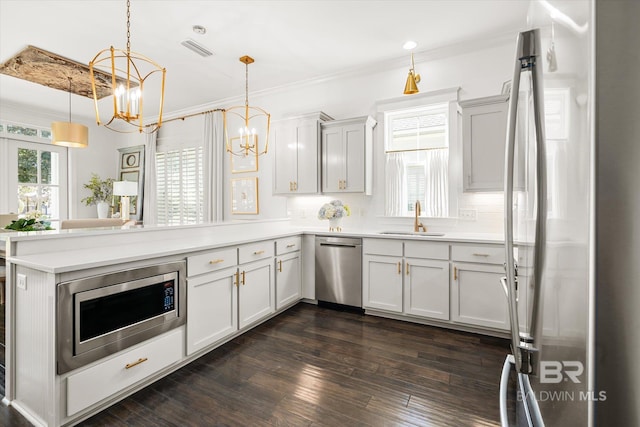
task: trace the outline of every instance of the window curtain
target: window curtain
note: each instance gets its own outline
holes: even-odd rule
[[[426,169],[427,173],[426,180],[426,206],[422,207],[425,215],[429,217],[444,217],[448,216],[448,207],[449,203],[448,196],[448,149],[434,149],[426,151]]]
[[[204,221],[209,222],[219,222],[224,220],[224,191],[223,187],[224,179],[224,160],[225,156],[224,135],[222,112],[218,111],[205,113],[204,128],[204,158],[203,165],[205,174],[204,193]]]
[[[403,154],[398,152],[386,153],[385,178],[385,208],[387,216],[400,216],[404,215],[404,208],[406,205],[406,193],[405,186],[406,180]]]
[[[157,132],[146,134],[145,147],[144,179],[143,184],[143,190],[144,196],[142,212],[140,219],[147,225],[153,225],[157,224],[157,205],[156,201],[157,195],[156,164],[157,138]]]

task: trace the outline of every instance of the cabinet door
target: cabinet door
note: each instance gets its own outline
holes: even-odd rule
[[[342,188],[343,192],[365,192],[365,153],[364,149],[365,139],[365,128],[363,124],[347,125],[342,128],[342,137],[344,148],[344,166],[345,174],[343,178],[344,182]]]
[[[281,256],[276,259],[276,309],[278,310],[300,299],[301,297],[301,285],[300,252],[293,253]]]
[[[238,301],[239,313],[239,328],[241,329],[261,319],[275,311],[275,293],[273,277],[273,257],[265,260],[255,262],[239,266],[240,274],[240,280]]]
[[[397,257],[377,256],[365,255],[363,259],[363,307],[370,308],[400,313],[402,312],[403,278],[402,273],[402,258]]]
[[[451,317],[453,321],[478,326],[504,330],[509,330],[510,327],[507,300],[505,295],[499,280],[504,274],[503,266],[477,264],[453,263],[452,296],[453,300]]]
[[[323,164],[322,175],[322,192],[342,192],[342,184],[345,179],[345,172],[344,168],[345,160],[345,155],[342,138],[342,127],[330,127],[322,130],[322,160]]]
[[[319,125],[317,119],[301,120],[296,128],[297,136],[297,177],[295,181],[295,194],[313,194],[318,193],[319,175],[319,144],[318,139]]]
[[[413,258],[407,258],[405,261],[405,282],[404,305],[405,313],[423,317],[445,320],[449,320],[449,261],[428,260]]]
[[[297,135],[296,127],[293,123],[287,122],[279,124],[274,130],[272,135],[275,145],[274,168],[274,194],[289,194],[293,192],[293,183],[297,178],[297,143],[296,145]]]
[[[233,267],[187,280],[187,311],[188,315],[187,330],[187,354],[191,354],[230,335],[238,329],[236,277],[237,269]]]

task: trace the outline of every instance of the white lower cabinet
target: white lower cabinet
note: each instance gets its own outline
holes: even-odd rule
[[[374,239],[365,239],[363,243],[364,252],[363,261],[363,307],[408,315],[449,321],[449,245],[438,242],[401,241]],[[426,259],[432,257],[437,259]]]
[[[500,265],[460,263],[453,263],[452,290],[453,305],[452,310],[452,320],[466,324],[504,330],[509,330],[510,326],[507,300],[499,280],[504,274],[504,268]]]
[[[239,266],[240,283],[238,286],[238,308],[239,328],[241,329],[275,312],[275,297],[273,265],[273,257]]]
[[[187,299],[188,313],[186,350],[188,355],[219,341],[232,334],[238,330],[238,296],[236,284],[238,270],[236,266],[212,273],[188,279],[187,286]]]
[[[364,254],[363,259],[363,307],[388,311],[398,313],[402,313],[403,292],[402,257],[396,257]]]
[[[300,299],[301,297],[301,262],[300,251],[294,252],[276,257],[276,309],[278,310]]]
[[[418,316],[445,320],[449,320],[449,261],[408,258],[405,260],[404,313]]]
[[[88,407],[132,385],[181,360],[183,356],[182,348],[184,336],[183,329],[180,328],[161,336],[150,340],[143,345],[132,349],[72,375],[67,378],[67,416],[71,416]]]

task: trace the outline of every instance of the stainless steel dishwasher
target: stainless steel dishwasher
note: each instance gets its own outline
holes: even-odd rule
[[[316,298],[319,303],[327,303],[362,308],[362,240],[357,238],[329,237],[317,236],[315,240],[315,272]]]

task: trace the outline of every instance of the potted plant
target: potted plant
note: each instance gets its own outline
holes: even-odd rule
[[[330,223],[329,231],[342,231],[341,224],[342,218],[351,215],[351,211],[348,205],[344,205],[342,201],[338,200],[334,200],[330,202],[323,205],[320,209],[318,213],[318,219],[323,220],[328,219]]]
[[[109,178],[102,180],[97,174],[92,173],[90,181],[84,184],[84,188],[91,191],[91,195],[80,200],[88,206],[95,205],[97,206],[98,218],[108,218],[109,201],[112,197],[114,178]]]

